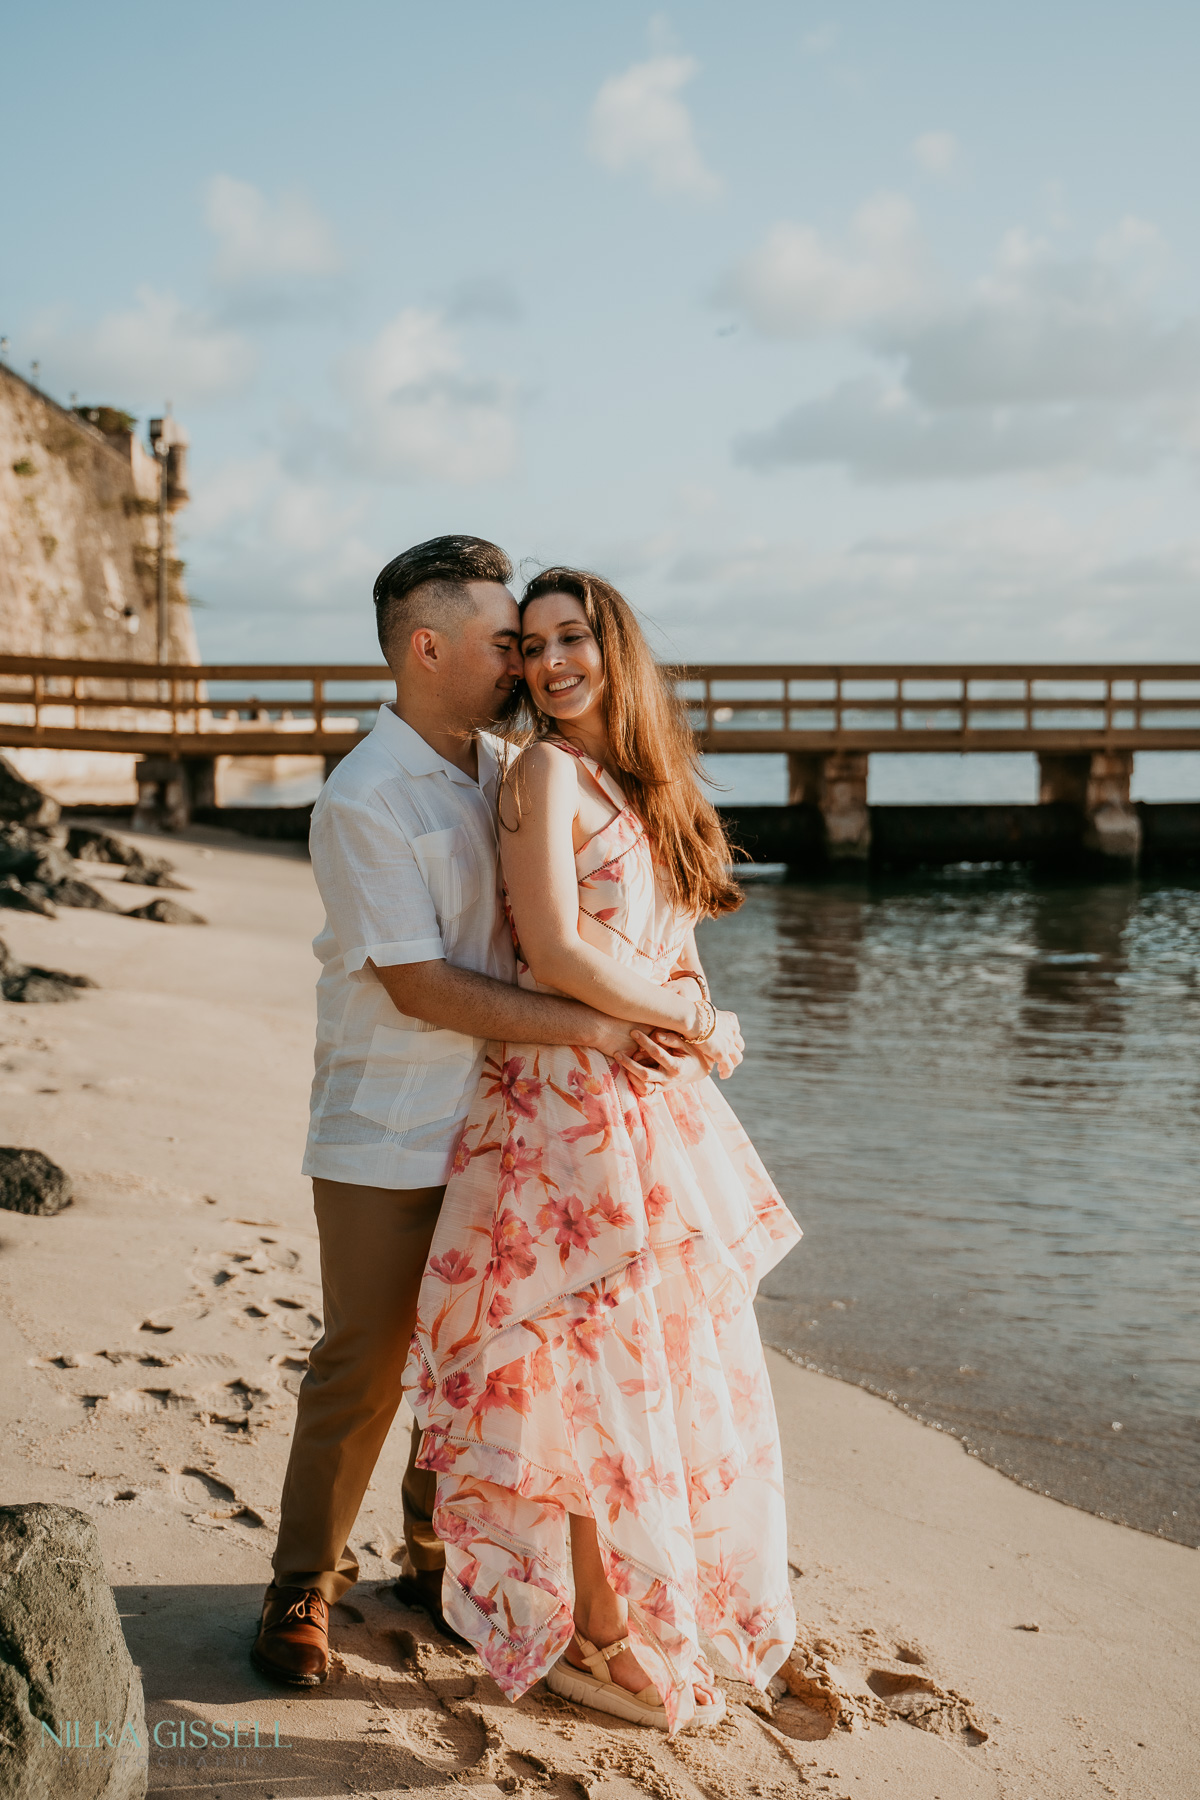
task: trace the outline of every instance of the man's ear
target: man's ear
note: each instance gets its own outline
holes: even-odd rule
[[[421,627],[412,634],[410,645],[414,658],[424,667],[434,673],[440,673],[440,646],[438,634],[428,627]]]

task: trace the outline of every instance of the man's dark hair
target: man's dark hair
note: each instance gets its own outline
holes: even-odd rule
[[[514,576],[511,561],[498,545],[472,536],[448,535],[430,539],[407,550],[386,564],[375,581],[373,592],[380,645],[387,657],[390,646],[422,625],[444,630],[470,612],[470,600],[464,589],[473,580],[508,584]]]

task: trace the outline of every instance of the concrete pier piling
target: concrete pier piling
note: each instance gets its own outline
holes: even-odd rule
[[[1081,845],[1086,857],[1117,867],[1138,865],[1142,847],[1142,823],[1130,799],[1134,754],[1131,750],[1093,750],[1079,754],[1039,753],[1039,804],[1065,803],[1078,811],[1082,817]]]
[[[821,753],[788,752],[788,805],[816,807],[820,815],[824,859],[832,865],[864,865],[869,861],[871,849],[871,824],[867,798],[869,754],[858,751],[837,751]]]

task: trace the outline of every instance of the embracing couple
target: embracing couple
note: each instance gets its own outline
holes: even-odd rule
[[[274,1679],[311,1686],[326,1677],[328,1610],[359,1574],[348,1538],[403,1391],[416,1419],[402,1493],[407,1564],[396,1591],[470,1646],[513,1700],[543,1677],[560,1696],[667,1731],[724,1717],[724,1699],[699,1644],[704,1631],[740,1678],[764,1686],[794,1642],[778,1430],[752,1305],[757,1283],[800,1233],[709,1072],[727,1076],[742,1058],[737,1018],[712,1006],[693,927],[740,904],[719,816],[700,790],[690,728],[625,599],[598,576],[558,567],[536,576],[516,603],[505,553],[481,539],[443,536],[389,562],[374,587],[380,642],[398,688],[368,737],[335,767],[313,811],[312,864],[327,916],[320,936],[316,1070],[307,1156],[320,1239],[325,1325],[301,1387],[273,1572],[252,1657]]]

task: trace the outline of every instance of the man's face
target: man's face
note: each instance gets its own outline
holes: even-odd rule
[[[452,628],[444,696],[462,727],[469,730],[486,728],[502,721],[512,710],[514,691],[524,672],[519,645],[520,618],[515,598],[502,583],[473,580],[466,587],[475,611]]]

